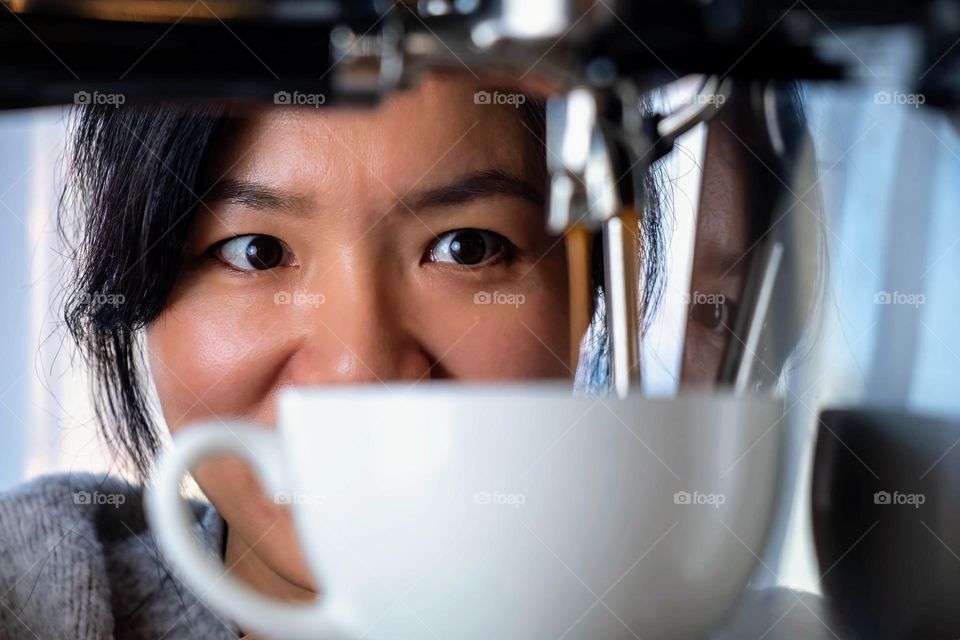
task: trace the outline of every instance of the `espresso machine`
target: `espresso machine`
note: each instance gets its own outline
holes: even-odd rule
[[[750,229],[737,261],[736,311],[724,310],[684,277],[677,324],[688,339],[672,352],[676,387],[758,393],[783,391],[787,374],[826,301],[821,248],[831,242],[849,243],[849,237],[823,228],[825,202],[810,153],[814,145],[794,88],[799,84],[878,87],[873,100],[936,114],[940,127],[955,128],[960,89],[960,2],[953,0],[893,1],[767,0],[348,0],[126,0],[8,0],[0,14],[0,106],[7,109],[93,103],[118,94],[129,104],[159,100],[213,100],[294,105],[297,95],[324,95],[323,108],[372,106],[429,72],[463,74],[494,86],[508,86],[544,101],[548,182],[544,224],[552,234],[566,238],[571,270],[571,349],[592,324],[584,310],[591,294],[578,274],[600,264],[610,392],[620,398],[652,392],[650,360],[665,358],[646,344],[663,291],[644,286],[652,272],[647,240],[658,231],[651,213],[651,174],[695,131],[732,136],[750,150],[740,159],[752,179],[738,211]],[[797,534],[813,540],[816,568],[811,583],[823,596],[822,609],[809,609],[823,637],[954,638],[960,635],[960,617],[951,605],[960,595],[960,518],[957,514],[960,422],[909,400],[918,376],[903,372],[920,326],[901,290],[881,290],[872,304],[883,305],[873,346],[880,351],[864,384],[852,386],[847,403],[800,400],[813,424],[785,441],[786,484],[777,507],[781,516],[761,561],[768,575]],[[931,254],[922,266],[909,266],[920,247],[895,229],[933,229],[922,209],[934,206],[915,194],[934,191],[932,171],[910,173],[910,155],[900,158],[915,181],[913,196],[900,195],[898,221],[887,228],[888,248],[903,239],[901,258],[885,257],[885,282],[902,283],[906,270],[951,271],[952,260]],[[696,314],[708,316],[728,329],[714,357],[694,371],[690,325]],[[688,262],[709,259],[708,184],[703,183],[698,217],[689,228]],[[683,98],[671,102],[662,92],[665,86],[682,87]],[[944,394],[960,400],[960,387],[953,378]],[[947,137],[938,144],[955,157],[960,151]],[[947,337],[938,349],[960,351]],[[781,608],[808,607],[799,597]]]

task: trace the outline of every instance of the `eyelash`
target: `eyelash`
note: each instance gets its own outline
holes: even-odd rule
[[[464,268],[473,269],[484,267],[489,267],[503,263],[510,263],[518,257],[519,249],[510,240],[501,234],[488,229],[468,228],[458,228],[439,234],[426,250],[422,261],[430,262],[429,258],[433,256],[442,239],[467,232],[479,234],[495,241],[499,246],[498,251],[492,256],[475,264],[442,263]]]
[[[290,264],[285,264],[293,254],[287,245],[279,239],[273,236],[266,234],[241,234],[228,237],[216,242],[205,251],[204,255],[221,263],[224,267],[234,271],[247,274],[263,272],[272,270],[280,266],[296,266],[296,263]],[[275,242],[280,246],[282,253],[280,259],[280,264],[266,269],[256,269],[258,268],[247,269],[239,268],[226,259],[223,254],[223,249],[231,242],[245,238],[248,239],[269,239]]]
[[[729,299],[725,299],[717,304],[692,304],[690,310],[691,317],[707,330],[719,334],[725,335],[731,331],[737,315],[738,307],[737,303]],[[720,314],[720,318],[716,318],[718,309]]]

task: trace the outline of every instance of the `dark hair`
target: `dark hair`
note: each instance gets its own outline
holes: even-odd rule
[[[148,469],[161,441],[151,418],[138,333],[159,315],[176,281],[193,214],[200,201],[197,191],[202,162],[211,150],[228,117],[225,107],[210,105],[161,105],[148,107],[122,108],[91,106],[80,108],[72,125],[71,165],[60,207],[60,226],[75,266],[74,282],[63,307],[66,324],[90,367],[95,415],[112,450],[126,453],[135,470],[142,474]],[[74,202],[82,213],[72,226],[64,214]]]

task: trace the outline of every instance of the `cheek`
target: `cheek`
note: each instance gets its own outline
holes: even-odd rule
[[[271,377],[277,368],[278,344],[282,337],[276,326],[275,314],[269,309],[259,313],[252,311],[258,307],[247,303],[240,297],[234,300],[217,296],[217,304],[204,304],[187,300],[172,305],[152,324],[147,333],[149,362],[165,418],[172,432],[187,422],[211,415],[246,415],[269,422],[272,416],[262,415],[258,406],[263,406],[271,386]]]
[[[435,357],[440,358],[438,366],[453,378],[465,380],[481,380],[573,377],[569,354],[568,315],[566,289],[542,282],[532,282],[521,287],[477,287],[491,295],[488,303],[474,303],[472,293],[441,300],[432,300],[423,304],[424,322],[429,324],[429,330],[420,331],[425,348]]]
[[[728,338],[724,335],[720,335],[707,329],[692,319],[687,322],[686,337],[683,354],[681,377],[682,384],[692,386],[709,386],[716,383]]]
[[[241,298],[233,303],[228,296],[217,296],[217,305],[201,304],[187,299],[172,303],[147,331],[149,361],[164,415],[171,432],[195,420],[213,415],[228,416],[242,415],[269,424],[273,423],[273,403],[270,397],[278,361],[283,350],[282,331],[271,309],[251,314],[259,305]],[[197,466],[192,473],[203,492],[229,524],[246,541],[258,541],[267,563],[282,574],[302,585],[309,585],[310,578],[298,549],[290,516],[264,493],[255,473],[247,464],[233,458],[217,457]]]

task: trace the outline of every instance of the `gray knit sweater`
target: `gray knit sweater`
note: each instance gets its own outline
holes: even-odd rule
[[[109,639],[237,638],[236,625],[217,617],[175,576],[159,554],[144,518],[141,489],[114,478],[105,479],[87,473],[44,476],[0,495],[0,640]],[[224,532],[223,521],[210,504],[192,503],[197,520],[194,530],[212,551],[221,554]]]

